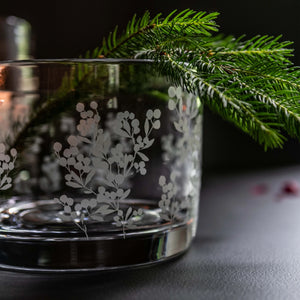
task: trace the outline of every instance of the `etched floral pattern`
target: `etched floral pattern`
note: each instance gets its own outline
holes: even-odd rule
[[[109,131],[101,128],[101,120],[98,110],[98,104],[92,101],[87,109],[83,103],[77,103],[76,109],[81,118],[77,127],[78,134],[69,136],[67,140],[68,146],[63,147],[62,143],[57,142],[52,145],[60,166],[66,169],[65,181],[66,185],[87,195],[85,199],[75,199],[66,195],[54,199],[64,207],[64,212],[60,217],[64,220],[72,220],[87,235],[86,220],[91,219],[98,222],[103,222],[109,214],[117,227],[122,227],[125,235],[125,228],[131,229],[137,227],[134,223],[135,218],[143,214],[143,210],[130,207],[123,209],[121,204],[130,194],[130,188],[126,187],[126,181],[134,175],[139,174],[143,176],[147,173],[146,163],[150,161],[144,151],[153,145],[154,139],[150,137],[152,131],[160,128],[160,121],[161,111],[157,109],[147,111],[143,127],[133,113],[126,111],[117,113],[115,120],[110,121],[112,130],[117,139],[113,139]]]
[[[199,108],[199,103],[194,95],[191,94],[185,95],[180,87],[170,87],[168,93],[170,98],[168,102],[168,109],[175,112],[176,117],[173,121],[174,128],[178,134],[170,134],[162,138],[163,158],[164,162],[169,162],[170,168],[170,176],[169,181],[163,174],[159,179],[159,184],[162,190],[161,200],[158,202],[161,209],[161,218],[167,221],[178,221],[190,217],[194,208],[194,204],[198,201],[200,186],[200,153],[201,131],[201,116]],[[186,179],[181,175],[186,173]],[[181,186],[179,194],[178,186]],[[184,172],[185,167],[187,170]]]
[[[0,191],[9,190],[12,186],[12,179],[10,175],[11,171],[15,168],[15,161],[17,157],[17,152],[15,148],[10,149],[9,153],[10,154],[6,153],[6,148],[4,143],[0,143]]]
[[[136,185],[134,176],[145,176],[144,183],[149,179],[159,184],[152,187],[161,192],[160,199],[155,203],[158,207],[157,211],[162,221],[173,224],[188,220],[193,214],[199,198],[200,182],[200,162],[201,128],[202,116],[200,110],[201,102],[193,95],[184,93],[179,87],[170,87],[168,91],[169,99],[167,103],[168,119],[164,124],[164,129],[168,129],[171,134],[160,136],[160,140],[156,142],[154,137],[164,133],[163,129],[157,134],[152,133],[161,128],[161,109],[148,109],[143,116],[127,111],[115,112],[115,107],[106,106],[110,111],[102,118],[99,113],[100,109],[97,102],[85,103],[77,103],[76,112],[80,115],[79,119],[71,115],[63,116],[57,126],[58,132],[66,136],[59,141],[53,143],[55,157],[48,154],[44,138],[48,133],[50,128],[44,126],[41,130],[43,137],[37,136],[29,146],[28,154],[36,156],[40,155],[38,174],[32,173],[28,165],[17,173],[13,183],[11,173],[14,168],[17,155],[16,149],[8,149],[4,144],[0,142],[0,191],[9,190],[14,184],[14,191],[20,194],[31,194],[36,188],[46,195],[58,195],[54,200],[64,208],[57,213],[62,222],[72,222],[88,236],[88,224],[95,223],[103,223],[112,225],[123,230],[124,236],[128,229],[134,229],[143,224],[145,209],[140,206],[130,206],[136,194],[132,190],[132,181]],[[161,164],[161,160],[156,154],[160,152],[163,163],[167,168],[164,174],[153,177],[154,165],[149,170],[149,165],[155,157],[155,163]],[[27,158],[28,161],[35,161],[32,156],[27,156],[22,152],[22,159]],[[153,152],[149,151],[155,142],[156,147]],[[60,192],[64,186],[68,187],[65,192]]]

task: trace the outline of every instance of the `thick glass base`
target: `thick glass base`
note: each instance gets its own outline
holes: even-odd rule
[[[56,216],[56,204],[51,200],[43,200],[34,204],[29,202],[16,204],[2,210],[1,214],[3,226],[0,231],[0,268],[19,271],[42,272],[81,272],[110,270],[147,265],[172,258],[181,254],[188,249],[192,239],[194,230],[193,220],[181,224],[157,223],[159,213],[151,208],[150,204],[143,203],[144,211],[143,218],[135,220],[139,228],[127,231],[125,235],[122,229],[114,227],[110,224],[99,226],[91,224],[88,238],[72,224],[64,223]],[[141,201],[135,204],[141,206]],[[97,231],[97,227],[103,229]],[[145,226],[140,226],[143,222]]]

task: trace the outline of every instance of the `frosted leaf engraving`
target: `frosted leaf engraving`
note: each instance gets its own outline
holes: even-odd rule
[[[173,125],[178,134],[176,135],[172,134],[162,137],[163,159],[165,162],[169,162],[170,168],[170,178],[168,179],[164,176],[160,176],[159,180],[159,184],[162,190],[161,200],[159,202],[159,207],[162,209],[160,214],[162,219],[173,222],[182,220],[189,217],[194,210],[193,207],[199,196],[200,182],[200,170],[199,166],[200,162],[201,120],[201,115],[199,109],[199,104],[195,96],[191,94],[184,95],[180,87],[176,88],[171,86],[168,91],[169,96],[168,109],[175,112],[176,116],[173,121]],[[186,174],[184,179],[182,174]],[[180,184],[180,189],[177,188]]]
[[[17,157],[17,153],[16,149],[12,148],[9,154],[6,153],[6,149],[4,144],[0,142],[0,191],[8,190],[8,189],[12,187],[12,179],[10,175],[10,173],[15,167],[15,161]]]
[[[116,118],[109,121],[114,135],[113,139],[111,132],[102,128],[100,123],[101,119],[98,110],[98,104],[92,101],[87,109],[83,103],[78,103],[76,109],[80,114],[81,118],[77,127],[78,134],[69,136],[67,140],[68,146],[64,147],[60,142],[54,143],[53,148],[61,167],[66,168],[65,185],[87,195],[85,199],[75,199],[66,195],[54,199],[64,207],[64,212],[59,216],[66,221],[73,221],[88,237],[86,221],[91,220],[98,222],[113,220],[115,225],[123,228],[124,235],[126,228],[132,229],[136,227],[134,220],[143,214],[143,210],[130,207],[123,209],[121,204],[130,194],[130,188],[124,187],[127,179],[137,174],[143,175],[147,174],[146,164],[150,161],[144,151],[153,145],[154,139],[150,137],[152,131],[160,128],[160,117],[161,113],[159,109],[147,110],[145,121],[142,127],[135,114],[127,111],[117,113]],[[95,183],[100,176],[102,185]]]

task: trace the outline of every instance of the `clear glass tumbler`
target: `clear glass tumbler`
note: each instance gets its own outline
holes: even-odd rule
[[[5,62],[0,63],[0,267],[13,270],[51,272],[106,270],[151,264],[177,256],[187,250],[195,233],[197,220],[200,187],[202,115],[202,108],[199,98],[185,92],[179,87],[171,86],[165,78],[156,75],[152,62],[141,60],[103,60],[44,60]]]

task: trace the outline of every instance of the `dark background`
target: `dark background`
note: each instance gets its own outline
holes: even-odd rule
[[[124,27],[134,13],[141,14],[147,9],[154,15],[159,12],[166,14],[175,9],[191,8],[196,10],[217,11],[221,13],[218,22],[221,32],[238,36],[245,33],[249,37],[257,34],[282,35],[284,39],[294,41],[295,53],[294,62],[300,66],[300,31],[299,22],[300,0],[255,0],[251,1],[231,0],[211,0],[207,1],[195,0],[178,1],[174,0],[146,1],[101,1],[97,0],[71,1],[27,1],[8,1],[0,0],[0,15],[13,15],[24,18],[30,22],[33,28],[35,43],[35,58],[64,58],[77,57],[88,49],[94,49],[101,41],[104,36],[118,24],[120,28]],[[290,139],[283,150],[271,150],[266,153],[248,137],[206,110],[204,120],[204,170],[209,171],[229,170],[244,168],[259,168],[272,165],[285,164],[292,164],[300,162],[300,151],[299,142]]]

